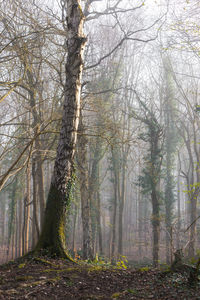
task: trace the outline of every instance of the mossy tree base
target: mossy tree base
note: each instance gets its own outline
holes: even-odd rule
[[[47,201],[47,205],[46,210],[45,217],[41,234],[38,242],[33,252],[35,254],[47,255],[53,257],[57,257],[67,259],[73,261],[71,257],[68,255],[65,243],[65,226],[66,210],[69,199],[67,199],[67,196],[63,196],[53,184],[51,185]]]

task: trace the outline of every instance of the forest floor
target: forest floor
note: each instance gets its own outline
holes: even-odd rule
[[[26,258],[10,262],[0,266],[0,299],[12,299],[16,300],[21,299],[31,299],[43,300],[50,299],[68,300],[72,299],[81,300],[102,299],[106,300],[111,299],[179,299],[183,300],[200,299],[200,286],[198,283],[194,286],[189,285],[187,279],[187,274],[169,273],[159,270],[144,268],[139,269],[129,268],[125,270],[112,267],[90,264],[77,264],[61,260],[42,257],[40,258]]]

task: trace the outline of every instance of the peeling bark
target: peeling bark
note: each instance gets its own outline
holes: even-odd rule
[[[83,55],[86,39],[83,33],[84,16],[82,12],[79,0],[67,0],[67,24],[68,30],[67,35],[67,49],[68,55],[66,65],[66,72],[65,95],[63,113],[62,123],[53,174],[52,176],[50,189],[47,200],[47,204],[45,214],[42,230],[38,243],[35,249],[36,252],[43,249],[49,254],[69,258],[66,252],[65,243],[65,228],[66,208],[70,201],[70,196],[71,186],[73,182],[73,162],[77,137],[77,132],[79,120],[80,104],[81,82],[83,63]]]

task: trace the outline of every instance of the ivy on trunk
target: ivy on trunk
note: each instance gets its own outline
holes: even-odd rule
[[[63,115],[62,122],[58,144],[57,153],[49,192],[47,200],[47,204],[41,234],[35,249],[36,253],[41,250],[51,255],[55,255],[61,257],[69,258],[66,251],[65,240],[65,229],[66,209],[70,202],[70,194],[73,181],[73,162],[77,137],[77,132],[79,120],[80,106],[81,81],[83,65],[83,55],[86,39],[83,33],[84,16],[81,9],[80,0],[67,0],[67,51],[68,55],[66,65],[66,72],[65,95],[63,110]]]

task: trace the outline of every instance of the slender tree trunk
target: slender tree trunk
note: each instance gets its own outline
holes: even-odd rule
[[[89,177],[89,193],[88,191],[90,201],[91,211],[91,216],[92,236],[92,241],[93,255],[95,255],[96,249],[95,251],[96,246],[98,231],[101,225],[99,224],[100,220],[98,208],[98,197],[97,192],[99,189],[99,183],[100,185],[99,178],[99,165],[100,161],[102,158],[101,151],[102,153],[102,145],[101,141],[99,137],[97,137],[96,140],[95,148],[93,154],[93,158],[92,162],[91,173]]]
[[[19,251],[18,252],[19,257],[23,256],[22,255],[22,239],[23,241],[22,234],[22,227],[23,223],[22,225],[23,215],[23,205],[21,196],[20,194],[19,205],[19,225],[18,223],[19,228],[19,232],[18,247]]]
[[[11,202],[9,206],[9,211],[10,213],[8,227],[8,250],[11,246],[11,251],[12,259],[14,256],[14,246],[15,248],[14,242],[14,238],[16,231],[16,227],[15,229],[16,223],[17,203],[17,197],[18,181],[18,177],[16,177],[12,187],[11,199]],[[8,251],[9,254],[9,250]]]
[[[98,238],[99,252],[101,256],[103,253],[103,245],[102,236],[101,219],[101,201],[99,188],[99,184],[98,183],[98,187],[96,195],[97,199],[97,222],[98,234]]]
[[[37,245],[35,249],[36,252],[43,249],[49,253],[57,256],[69,258],[66,252],[65,243],[65,228],[66,208],[70,201],[71,188],[73,184],[73,162],[77,137],[77,132],[79,120],[80,105],[81,82],[83,63],[83,56],[84,46],[86,39],[83,34],[83,26],[84,18],[79,0],[67,0],[67,21],[68,31],[67,46],[68,54],[66,66],[66,72],[65,95],[63,114],[62,123],[58,145],[57,152],[51,184],[48,196],[44,220],[41,234]]]
[[[37,178],[38,192],[38,196],[40,211],[40,228],[42,228],[43,220],[44,220],[45,204],[45,199],[44,182],[44,177],[43,166],[43,162],[41,154],[39,151],[41,150],[41,142],[38,137],[35,142],[36,147],[38,150],[38,152],[36,156],[37,170],[36,174]]]
[[[30,188],[31,190],[31,178],[30,163],[28,163],[26,173],[26,180],[27,178],[26,185],[26,196],[24,199],[24,212],[23,237],[23,255],[28,252],[29,248],[29,231],[30,211],[31,193]]]
[[[111,253],[111,260],[114,261],[115,253],[116,237],[116,226],[117,210],[117,198],[118,200],[117,193],[118,186],[115,179],[114,188],[114,195],[113,212],[112,229],[112,236]]]
[[[125,195],[126,177],[126,159],[123,159],[122,174],[121,186],[121,191],[119,207],[119,230],[118,247],[118,254],[122,255],[123,253],[123,216],[125,200]],[[124,154],[123,156],[125,156]]]
[[[21,220],[19,218],[19,203],[17,203],[16,211],[15,224],[15,257],[16,259],[19,255],[18,241],[19,239],[19,224]],[[19,202],[19,199],[18,200]]]
[[[36,164],[37,166],[36,158],[33,158],[32,161],[32,171],[33,189],[33,209],[32,226],[32,248],[34,248],[38,240],[39,236],[39,232],[38,215],[38,188],[37,175]]]
[[[15,232],[14,230],[12,234],[11,245],[11,259],[14,260],[15,258],[15,241],[16,235],[15,237]],[[16,226],[15,220],[13,225]]]
[[[78,211],[78,207],[79,206],[75,205],[75,213],[73,217],[73,227],[72,242],[72,251],[74,254],[75,247],[76,233],[76,227],[77,219]]]
[[[4,248],[5,234],[5,202],[4,198],[1,198],[0,201],[0,220],[1,236],[1,246],[3,246]]]
[[[197,201],[200,191],[199,187],[197,186],[198,187],[193,187],[194,191],[192,194],[191,201],[191,209],[190,222],[192,225],[190,228],[190,234],[189,253],[189,257],[194,257],[195,253],[196,241],[196,236],[197,222],[194,222],[195,219],[196,221],[197,215]],[[199,185],[200,179],[200,175],[199,173],[200,169],[199,151],[198,152],[199,148],[197,146],[197,139],[195,127],[195,122],[193,122],[193,129],[194,139],[193,146],[196,157],[197,162],[196,165],[196,181]]]
[[[81,118],[79,126],[79,131],[81,135],[79,136],[78,143],[78,162],[80,181],[81,203],[82,229],[83,227],[83,259],[91,259],[93,258],[92,247],[92,232],[91,225],[90,204],[88,188],[88,175],[87,154],[87,140],[84,134],[84,129],[82,123],[82,118]]]
[[[181,247],[180,237],[181,223],[181,207],[180,190],[180,158],[178,153],[179,160],[178,167],[177,185],[177,205],[178,215],[177,226],[176,239],[177,249],[180,249]]]
[[[141,260],[143,253],[142,240],[143,234],[145,230],[144,225],[143,227],[144,220],[143,222],[144,216],[144,210],[143,199],[141,195],[140,189],[139,188],[138,199],[138,254]]]
[[[193,257],[195,256],[195,252],[196,236],[196,222],[193,221],[196,220],[197,216],[197,196],[194,196],[192,200],[191,198],[191,206],[190,223],[193,225],[190,228],[189,251],[189,257]]]
[[[113,173],[114,181],[113,179],[114,194],[113,213],[112,233],[112,240],[111,257],[113,261],[115,256],[116,237],[116,226],[117,214],[117,210],[118,202],[120,198],[120,187],[119,168],[119,158],[117,154],[118,151],[119,150],[114,147],[111,148],[112,160]]]
[[[151,194],[152,200],[152,217],[153,235],[153,263],[154,267],[157,267],[159,262],[159,251],[160,233],[160,221],[159,208],[159,204],[156,191],[154,189]]]

